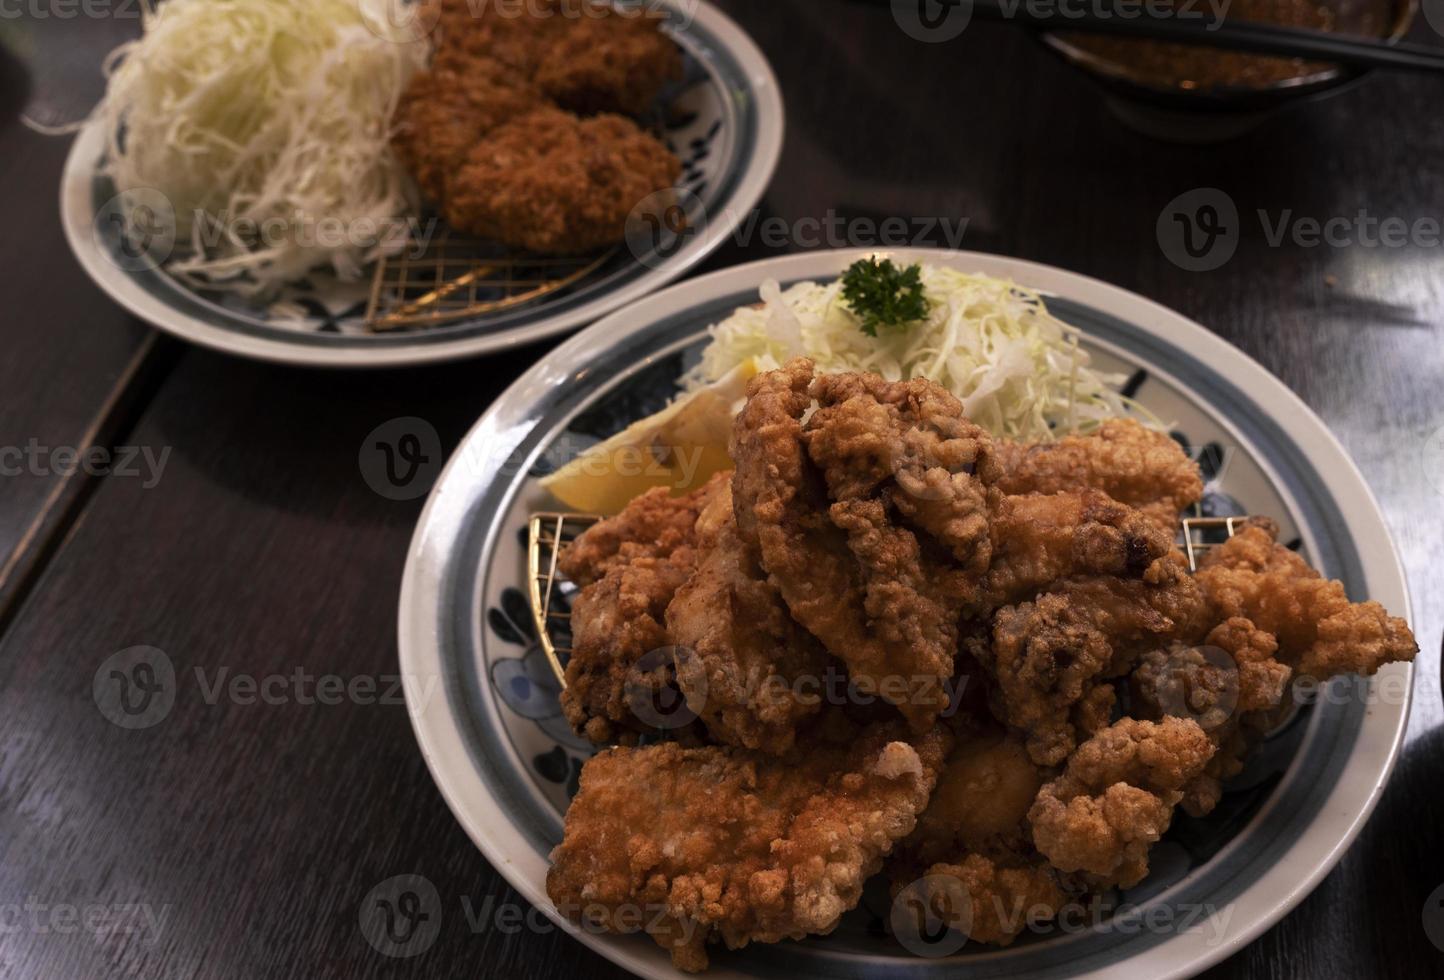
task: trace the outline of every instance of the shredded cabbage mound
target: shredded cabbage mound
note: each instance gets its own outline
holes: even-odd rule
[[[783,291],[773,279],[760,286],[761,307],[743,307],[710,329],[711,338],[698,364],[683,377],[682,386],[690,392],[718,378],[748,358],[755,358],[758,371],[772,370],[795,355],[811,357],[820,372],[872,371],[891,381],[922,376],[940,384],[961,399],[967,417],[996,436],[1023,441],[1048,441],[1070,432],[1086,431],[1139,405],[1115,391],[1125,377],[1091,370],[1088,353],[1079,347],[1077,330],[1052,316],[1038,292],[1001,279],[923,263],[921,276],[930,311],[926,319],[867,335],[841,295],[841,280],[825,284],[802,282]]]
[[[369,261],[404,244],[405,223],[418,203],[414,184],[390,149],[391,119],[404,87],[427,56],[426,42],[397,36],[395,0],[167,0],[155,10],[147,3],[142,37],[113,51],[104,63],[110,86],[96,113],[111,134],[104,171],[121,192],[146,187],[164,193],[176,212],[177,254],[166,267],[206,287],[254,295],[267,292],[327,265],[342,279],[356,279]]]

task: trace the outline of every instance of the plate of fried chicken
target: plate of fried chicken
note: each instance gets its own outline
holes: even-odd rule
[[[437,681],[446,695],[410,705],[419,742],[446,800],[481,849],[518,891],[580,940],[640,976],[1094,976],[1123,968],[1152,976],[1189,976],[1247,943],[1299,902],[1353,840],[1387,779],[1406,717],[1414,652],[1406,586],[1379,511],[1357,470],[1317,418],[1264,369],[1195,323],[1118,288],[1048,267],[976,253],[905,250],[898,256],[1009,279],[1044,293],[1099,367],[1120,378],[1134,412],[1027,443],[995,435],[969,419],[959,398],[928,378],[826,370],[802,356],[755,374],[730,421],[729,466],[684,491],[648,489],[614,514],[593,515],[542,564],[558,591],[539,627],[528,605],[533,515],[558,509],[543,481],[559,460],[664,406],[720,319],[754,301],[761,283],[837,278],[859,255],[827,252],[744,265],[676,286],[582,332],[525,374],[476,424],[437,485],[413,540],[401,597],[401,669]]]

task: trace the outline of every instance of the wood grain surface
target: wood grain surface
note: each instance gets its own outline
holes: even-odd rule
[[[30,133],[15,116],[68,76],[10,46],[0,99],[0,269],[7,281],[0,321],[0,446],[79,439],[107,418],[92,440],[169,452],[159,480],[84,477],[62,494],[40,476],[0,477],[0,563],[34,525],[24,585],[0,630],[0,977],[182,977],[621,976],[622,972],[532,915],[459,828],[431,781],[400,703],[310,703],[250,704],[210,686],[270,674],[377,678],[381,697],[396,669],[395,606],[406,549],[421,503],[390,501],[367,486],[356,460],[366,433],[395,416],[419,416],[435,427],[446,449],[546,346],[439,368],[360,374],[303,371],[245,362],[167,342],[147,349],[144,329],[100,297],[73,262],[59,232],[54,202],[66,142]],[[1382,505],[1409,578],[1421,654],[1406,746],[1376,813],[1335,870],[1291,915],[1207,975],[1222,977],[1440,976],[1444,954],[1424,932],[1425,902],[1444,882],[1444,708],[1440,701],[1444,472],[1420,451],[1444,424],[1444,248],[1271,244],[1267,228],[1282,216],[1444,218],[1444,138],[1437,81],[1381,74],[1340,95],[1292,110],[1236,141],[1201,147],[1157,142],[1120,126],[1091,85],[1011,26],[976,23],[950,44],[922,44],[898,30],[885,8],[801,0],[723,3],[769,55],[784,89],[789,125],[781,167],[759,211],[795,229],[781,244],[739,235],[706,264],[711,269],[797,249],[800,219],[967,218],[961,246],[1048,262],[1135,290],[1200,321],[1259,360],[1320,414],[1350,451]],[[175,707],[159,726],[123,731],[98,712],[91,681],[106,657],[139,644],[164,650],[178,675]],[[426,876],[446,909],[436,944],[414,960],[382,957],[364,939],[357,916],[371,888],[401,873]],[[1155,227],[1168,202],[1197,187],[1223,190],[1242,216],[1235,256],[1212,272],[1184,272],[1160,248]],[[64,929],[64,906],[93,914],[106,929]],[[88,63],[74,62],[75,85],[93,85]]]

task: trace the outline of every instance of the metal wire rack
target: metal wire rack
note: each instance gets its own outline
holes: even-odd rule
[[[535,256],[507,252],[493,244],[451,235],[449,230],[427,244],[418,256],[404,251],[377,261],[362,323],[374,333],[405,328],[431,326],[458,319],[478,317],[515,308],[580,283],[599,268],[616,252],[616,248],[583,256]]]
[[[1186,555],[1190,572],[1198,571],[1198,562],[1204,553],[1232,538],[1243,525],[1251,519],[1247,516],[1240,515],[1223,517],[1191,517],[1182,519],[1182,546]],[[1224,532],[1221,536],[1217,533],[1220,529]]]
[[[570,600],[576,587],[558,575],[558,561],[561,551],[584,531],[603,518],[599,515],[553,512],[538,512],[531,516],[528,526],[528,576],[531,611],[542,649],[559,681],[565,686],[565,664],[562,658],[571,653]]]

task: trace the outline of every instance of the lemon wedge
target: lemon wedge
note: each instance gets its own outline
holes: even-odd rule
[[[638,421],[586,451],[540,481],[543,487],[574,511],[607,515],[616,514],[637,495],[653,487],[666,486],[676,496],[698,487],[716,473],[733,467],[727,450],[735,405],[745,396],[747,381],[757,373],[754,359],[748,358],[711,384],[679,398],[656,413]]]

